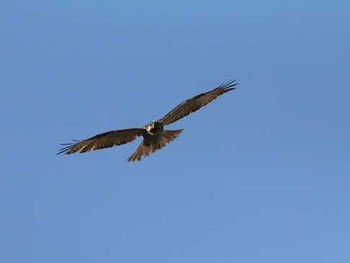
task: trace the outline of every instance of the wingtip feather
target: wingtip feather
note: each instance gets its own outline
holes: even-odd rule
[[[221,84],[219,87],[220,88],[226,89],[224,90],[227,91],[228,91],[236,89],[236,86],[240,83],[235,82],[238,80],[234,79],[230,79],[230,80],[226,82]]]

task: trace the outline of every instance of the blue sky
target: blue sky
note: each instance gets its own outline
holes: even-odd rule
[[[350,262],[350,164],[349,117],[350,5],[348,1],[181,1],[112,1],[108,0],[50,1],[5,1],[0,11],[0,83],[1,87],[0,136],[2,144],[0,174],[0,261],[9,263],[26,262],[44,263],[95,262],[203,262],[229,263],[234,262]],[[140,126],[159,117],[183,100],[214,87],[232,78],[237,78],[240,87],[192,115],[172,125],[171,129],[185,128],[184,133],[164,149],[137,163],[124,162],[137,146],[138,142],[107,150],[72,156],[55,156],[60,143],[76,139],[83,139],[108,130]]]

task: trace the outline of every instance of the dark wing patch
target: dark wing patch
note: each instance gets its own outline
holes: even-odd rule
[[[144,135],[145,131],[144,129],[140,129],[134,128],[136,129],[130,129],[116,130],[103,133],[84,140],[66,144],[60,144],[66,147],[61,148],[57,154],[71,154],[79,152],[80,153],[84,153],[90,151],[107,148],[115,146],[124,144],[130,142],[134,140],[139,136]]]
[[[193,112],[197,111],[199,109],[215,99],[219,96],[229,91],[234,90],[236,85],[237,85],[236,80],[231,80],[226,83],[224,83],[212,90],[198,95],[191,98],[181,103],[168,113],[162,118],[157,121],[161,122],[164,125],[168,125],[188,115]]]

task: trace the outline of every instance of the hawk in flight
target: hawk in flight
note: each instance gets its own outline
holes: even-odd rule
[[[229,91],[234,90],[237,84],[235,80],[230,80],[229,82],[224,83],[210,91],[195,96],[182,102],[160,119],[149,123],[141,128],[135,128],[107,131],[109,132],[102,133],[87,139],[66,144],[62,144],[64,147],[59,150],[58,154],[63,154],[84,153],[90,151],[97,150],[124,144],[134,141],[137,137],[142,136],[143,140],[136,150],[127,160],[128,162],[140,161],[142,157],[145,157],[162,148],[168,143],[175,139],[184,129],[174,130],[164,130],[164,126],[171,124],[195,111],[196,111],[221,95]]]

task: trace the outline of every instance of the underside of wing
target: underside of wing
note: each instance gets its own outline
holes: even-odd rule
[[[116,130],[103,133],[84,140],[73,142],[74,143],[62,144],[66,147],[61,148],[57,154],[71,154],[79,152],[80,153],[84,153],[90,151],[107,148],[115,146],[124,144],[130,142],[134,140],[139,136],[143,136],[146,130],[136,128],[134,129],[130,129]]]
[[[206,105],[215,99],[219,96],[229,91],[233,90],[238,83],[234,80],[230,80],[228,83],[224,83],[212,90],[198,95],[191,98],[181,103],[159,120],[163,125],[167,125],[172,123],[184,117]]]

